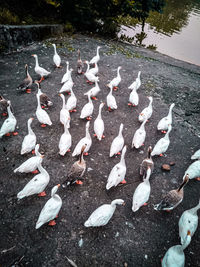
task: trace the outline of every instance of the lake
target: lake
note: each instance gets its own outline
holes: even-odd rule
[[[136,45],[149,48],[154,49],[159,52],[170,56],[174,58],[195,64],[200,66],[200,0],[167,0],[164,8],[162,14],[155,12],[151,12],[149,16],[145,22],[144,28],[142,31],[142,25],[139,21],[135,19],[131,19],[127,20],[126,25],[122,25],[117,37],[124,35],[130,38],[133,38],[132,43]]]

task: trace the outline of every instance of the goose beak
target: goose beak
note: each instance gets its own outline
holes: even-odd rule
[[[44,158],[44,155],[40,155],[41,158]]]
[[[58,189],[60,186],[60,184],[57,184]]]

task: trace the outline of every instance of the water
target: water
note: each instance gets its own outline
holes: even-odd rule
[[[144,29],[142,31],[142,24],[134,19],[129,19],[129,21],[122,26],[120,31],[118,35],[120,37],[122,34],[130,38],[134,38],[132,43],[143,47],[148,47],[162,53],[181,60],[195,64],[200,66],[200,0],[166,0],[166,4],[162,14],[151,12],[145,23]]]

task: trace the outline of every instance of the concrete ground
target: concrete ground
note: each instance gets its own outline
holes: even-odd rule
[[[200,67],[176,60],[154,52],[117,42],[80,35],[76,35],[72,37],[63,37],[47,40],[41,43],[36,43],[23,49],[19,52],[0,56],[0,94],[11,100],[17,120],[17,129],[20,135],[9,137],[3,137],[0,141],[0,189],[1,195],[0,202],[1,220],[0,243],[0,266],[70,266],[67,259],[71,259],[79,266],[138,266],[151,267],[160,266],[160,261],[169,247],[180,243],[178,232],[178,221],[183,211],[198,204],[200,193],[200,182],[195,180],[189,181],[184,190],[184,201],[171,213],[154,211],[153,204],[160,202],[163,194],[178,187],[186,169],[192,162],[189,157],[200,147],[200,116]],[[105,102],[109,91],[106,85],[116,74],[117,67],[122,66],[121,75],[122,79],[118,91],[114,92],[119,108],[113,112],[108,112],[106,105],[101,113],[105,124],[105,139],[99,142],[92,136],[92,146],[86,159],[87,169],[83,185],[79,186],[75,185],[67,188],[60,188],[58,192],[63,202],[56,226],[52,227],[45,225],[35,231],[35,225],[42,207],[50,197],[51,188],[55,185],[63,182],[70,167],[75,160],[70,153],[62,157],[58,153],[58,143],[64,127],[59,123],[59,113],[62,105],[61,98],[57,95],[61,87],[60,82],[66,67],[65,61],[69,61],[73,70],[74,92],[78,99],[77,112],[71,115],[72,152],[77,143],[85,134],[85,122],[79,118],[81,109],[87,101],[87,97],[82,94],[92,87],[86,83],[86,77],[76,75],[77,48],[81,50],[81,56],[83,60],[90,60],[96,53],[97,45],[101,46],[100,52],[99,75],[101,91],[98,96],[98,100],[93,102],[95,107],[93,116],[90,126],[90,134],[93,135],[93,123],[98,113],[98,108],[101,101]],[[34,196],[18,201],[16,195],[34,175],[32,174],[16,174],[12,171],[32,155],[20,156],[20,150],[22,141],[27,132],[27,119],[34,116],[32,127],[37,137],[37,142],[45,156],[43,165],[50,175],[50,181],[46,189],[47,196],[43,198]],[[165,157],[154,157],[155,169],[150,179],[151,187],[151,193],[148,206],[143,207],[134,214],[131,209],[133,192],[141,181],[138,172],[139,165],[146,156],[148,145],[154,146],[163,134],[157,132],[156,128],[158,121],[168,113],[169,105],[174,102],[175,106],[173,113],[173,126],[170,136],[170,145]],[[41,83],[42,91],[48,94],[54,104],[48,111],[53,123],[52,127],[41,128],[35,114],[37,105],[36,98],[36,86],[32,85],[32,94],[19,93],[15,90],[24,77],[24,65],[28,63],[30,74],[34,79],[38,79],[34,69],[35,62],[32,54],[38,54],[40,65],[51,71],[51,75]],[[120,160],[120,155],[109,159],[109,151],[111,142],[118,133],[120,123],[124,123],[123,133],[128,149],[125,157],[127,169],[126,179],[128,184],[118,186],[108,191],[105,189],[107,178],[113,166]],[[109,203],[116,198],[121,198],[126,202],[126,206],[118,206],[112,219],[106,226],[99,228],[85,228],[84,223],[92,212],[98,207],[103,204]],[[139,128],[138,115],[148,104],[147,96],[153,96],[153,114],[146,126],[147,135],[144,146],[138,150],[130,148],[134,132]],[[199,238],[200,232],[198,228],[192,239],[191,243],[185,251],[186,262],[185,266],[200,266],[199,252],[200,248]],[[142,85],[138,91],[140,99],[138,107],[128,107],[129,92],[128,87],[136,77],[140,69]],[[57,50],[61,57],[63,69],[56,69],[53,65],[53,48],[51,43],[57,43]],[[175,162],[170,172],[164,172],[161,168],[161,164]],[[5,118],[1,117],[1,125]]]

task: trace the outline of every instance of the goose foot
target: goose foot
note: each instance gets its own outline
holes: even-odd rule
[[[43,105],[41,105],[42,109],[44,109],[46,107]]]
[[[18,132],[14,132],[12,133],[13,135],[14,136],[18,135]]]
[[[105,137],[105,135],[102,135],[102,139],[106,138]]]
[[[200,177],[197,177],[196,180],[199,181],[200,181]]]
[[[117,152],[119,153],[116,153],[116,155],[121,155],[121,152]]]
[[[90,97],[94,100],[97,100],[97,98],[95,97]]]
[[[167,132],[163,130],[160,132],[164,134]]]
[[[109,107],[108,108],[108,109],[111,113],[112,109]]]
[[[89,115],[86,119],[89,121],[93,120],[92,119]]]
[[[83,153],[84,156],[88,156],[89,155],[88,152]]]
[[[171,210],[166,210],[166,212],[171,212]]]
[[[31,89],[26,89],[26,93],[30,94],[31,93]]]
[[[59,217],[58,213],[55,218],[58,218]]]
[[[47,195],[46,194],[45,191],[42,192],[38,194],[39,197],[43,197]]]
[[[67,92],[68,95],[71,95],[71,92]]]
[[[131,104],[133,103],[128,103],[128,106],[132,106],[135,107],[137,105]]]
[[[95,134],[92,135],[95,137],[97,137],[97,135]]]
[[[126,184],[127,183],[125,179],[119,183],[123,184]]]
[[[46,127],[46,124],[41,124],[41,127],[44,128]]]
[[[116,86],[114,86],[113,89],[115,91],[119,88]]]
[[[69,150],[68,148],[67,152],[71,152],[70,148]]]
[[[82,181],[78,180],[76,182],[77,185],[82,185],[84,183]]]
[[[145,202],[143,205],[143,206],[147,206],[149,204]]]
[[[35,150],[33,149],[31,153],[34,154],[35,154]]]
[[[77,112],[77,110],[75,109],[70,110],[68,111],[72,113],[73,112]]]
[[[7,112],[5,112],[1,114],[3,115],[1,116],[7,116],[8,115]]]
[[[56,224],[55,220],[51,220],[48,225],[52,226],[56,225]]]
[[[162,153],[158,155],[161,157],[164,156]]]
[[[4,135],[6,136],[10,136],[12,134],[8,133],[6,134]]]
[[[37,170],[35,170],[30,173],[36,174],[40,171]]]
[[[42,78],[38,81],[36,82],[40,83],[44,80],[46,79],[44,77],[40,77]]]

